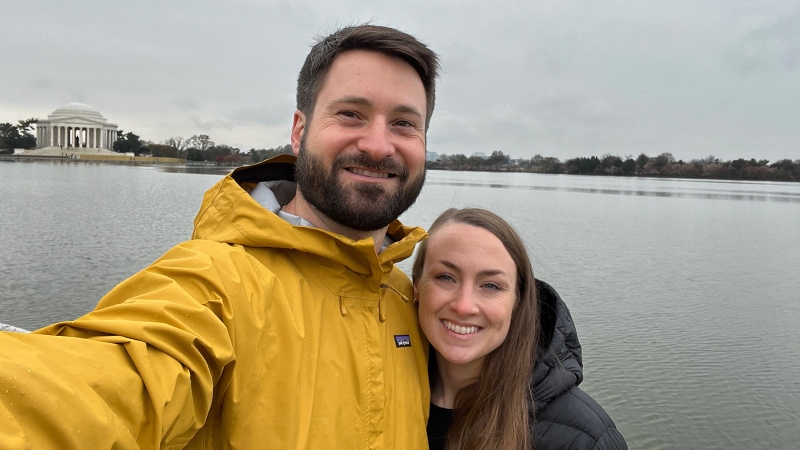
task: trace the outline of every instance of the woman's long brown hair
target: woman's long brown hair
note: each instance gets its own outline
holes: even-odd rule
[[[530,389],[530,384],[536,351],[536,339],[538,335],[538,311],[535,284],[532,267],[523,241],[512,227],[504,220],[492,212],[476,208],[448,209],[438,217],[429,230],[432,236],[442,226],[449,223],[467,224],[485,229],[493,234],[501,241],[516,265],[517,271],[517,297],[507,337],[499,347],[487,355],[479,376],[472,384],[460,390],[455,397],[453,423],[448,433],[446,450],[528,450],[532,448],[529,406],[533,400]],[[422,242],[413,265],[412,276],[415,285],[423,274],[427,247],[426,242]],[[433,360],[431,380],[436,380],[436,364]]]

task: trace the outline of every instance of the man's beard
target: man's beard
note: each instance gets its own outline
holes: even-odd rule
[[[334,158],[330,172],[325,169],[323,161],[319,155],[307,149],[304,137],[301,142],[295,169],[295,178],[303,198],[314,208],[332,220],[349,228],[361,231],[372,231],[381,229],[387,226],[404,212],[416,201],[425,181],[425,170],[412,178],[407,167],[390,158],[374,161],[367,154],[341,155]],[[345,167],[357,167],[372,171],[393,173],[398,180],[397,187],[393,192],[387,191],[384,186],[372,183],[352,183],[348,186],[341,182],[339,175]]]

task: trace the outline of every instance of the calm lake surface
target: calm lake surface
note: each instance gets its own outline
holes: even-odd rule
[[[800,439],[800,184],[709,181],[430,171],[421,198],[401,220],[426,227],[447,207],[479,206],[495,211],[511,222],[528,242],[537,276],[555,286],[571,309],[584,348],[585,388],[609,412],[633,449],[797,449]],[[101,296],[119,282],[149,264],[173,245],[189,238],[203,192],[220,179],[220,174],[170,173],[157,168],[49,162],[0,162],[0,322],[30,329],[75,318],[91,310]],[[400,266],[409,272],[411,259]]]

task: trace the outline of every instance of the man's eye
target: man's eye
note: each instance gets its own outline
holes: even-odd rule
[[[358,117],[356,113],[352,111],[343,111],[339,113],[341,115],[350,118],[356,118]]]
[[[402,120],[395,122],[395,126],[406,127],[414,128],[415,126],[415,124],[414,123],[407,120]]]

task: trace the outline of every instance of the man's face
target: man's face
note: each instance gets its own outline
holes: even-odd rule
[[[383,228],[405,211],[417,198],[424,182],[426,97],[423,85],[416,71],[404,61],[375,52],[355,50],[344,53],[334,60],[317,97],[313,115],[309,122],[300,112],[296,113],[292,136],[293,148],[298,155],[296,177],[302,197],[318,211],[337,223],[359,231],[371,231]]]

